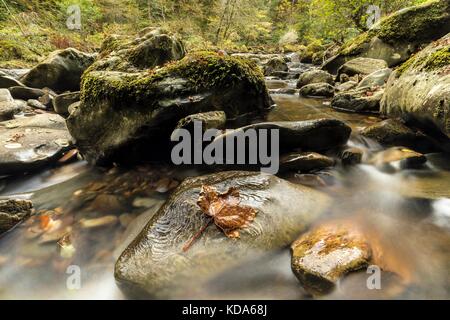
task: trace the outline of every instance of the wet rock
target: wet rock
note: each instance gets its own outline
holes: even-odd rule
[[[3,76],[0,75],[0,88],[8,88],[16,86],[24,86],[21,82],[11,77],[5,75]]]
[[[362,79],[357,88],[359,89],[364,88],[371,88],[384,86],[392,73],[392,69],[388,68],[384,68],[386,69],[381,69],[374,72]]]
[[[351,133],[351,128],[341,121],[333,119],[319,119],[307,121],[266,122],[249,125],[235,130],[230,130],[216,138],[213,143],[217,143],[224,144],[227,138],[235,137],[250,130],[268,129],[267,130],[275,129],[279,130],[279,135],[280,149],[283,151],[291,151],[298,148],[302,151],[321,151],[330,149],[345,144],[348,140]]]
[[[20,79],[26,86],[36,88],[43,88],[47,87],[59,92],[68,90],[71,91],[78,91],[80,86],[80,80],[83,73],[94,61],[95,55],[81,52],[73,48],[68,48],[63,50],[59,50],[51,53],[47,58],[32,69],[24,76]]]
[[[69,113],[68,109],[70,105],[78,101],[80,101],[80,93],[79,91],[77,92],[72,92],[64,93],[55,97],[53,101],[53,108],[55,112],[63,116],[67,116],[70,114]]]
[[[272,105],[262,74],[257,66],[242,59],[210,53],[195,53],[151,73],[146,72],[130,73],[111,71],[93,71],[84,75],[82,84],[81,103],[69,116],[67,123],[70,132],[77,142],[77,146],[86,159],[93,163],[122,162],[139,162],[156,156],[154,150],[161,150],[158,156],[169,156],[170,136],[179,120],[193,114],[212,111],[223,111],[231,121],[252,116],[265,115]]]
[[[9,90],[14,99],[19,99],[27,101],[27,100],[32,99],[38,99],[46,94],[44,90],[33,88],[18,86],[14,87],[10,87]]]
[[[411,129],[403,124],[400,120],[394,119],[388,119],[367,127],[361,130],[360,134],[365,137],[374,140],[384,146],[402,146],[424,153],[432,152],[440,149],[430,138],[420,132]]]
[[[11,120],[14,116],[16,114],[23,110],[23,107],[17,103],[16,102],[13,98],[10,93],[7,89],[0,89],[0,121]]]
[[[312,220],[319,216],[328,205],[328,197],[321,193],[306,187],[294,185],[273,176],[264,174],[232,171],[207,176],[192,178],[185,181],[178,187],[166,203],[150,220],[144,229],[121,255],[116,263],[115,276],[121,288],[128,294],[156,298],[180,298],[195,297],[202,285],[225,271],[252,258],[256,258],[273,250],[281,249],[294,240],[297,234],[303,230]],[[203,185],[210,185],[222,192],[234,186],[238,188],[241,201],[240,205],[248,206],[258,211],[254,220],[246,228],[240,229],[240,239],[228,239],[221,230],[212,223],[187,251],[183,252],[183,248],[208,220],[196,203]]]
[[[349,90],[353,89],[358,86],[358,83],[355,81],[348,81],[337,85],[336,87],[336,91],[342,92],[351,91]]]
[[[379,113],[380,109],[380,102],[382,98],[383,94],[383,89],[375,92],[362,90],[351,90],[353,91],[344,92],[336,94],[331,103],[331,107],[334,109],[343,111],[361,113],[371,113],[375,114]]]
[[[323,69],[334,74],[346,62],[357,57],[364,57],[385,60],[389,67],[394,67],[407,60],[414,53],[419,49],[430,42],[438,39],[450,32],[450,4],[448,1],[434,0],[420,5],[401,10],[380,21],[378,25],[372,28],[367,32],[348,42],[341,48],[337,55],[330,59],[324,64]]]
[[[281,156],[280,161],[280,170],[284,171],[289,170],[291,171],[308,172],[324,169],[325,168],[334,166],[335,162],[334,160],[326,156],[313,152],[295,152]]]
[[[274,75],[274,73],[282,72],[286,72],[288,71],[288,67],[284,59],[280,57],[275,57],[271,59],[265,64],[264,71],[264,75],[266,76],[270,76]]]
[[[344,64],[338,71],[338,78],[341,74],[345,74],[349,76],[359,75],[366,76],[380,70],[388,68],[386,61],[378,59],[366,58],[357,58],[349,61]]]
[[[304,96],[305,97],[333,97],[334,95],[334,87],[327,83],[315,83],[303,86],[300,90],[300,95]]]
[[[0,175],[21,174],[38,169],[43,166],[57,160],[71,145],[71,138],[64,123],[64,119],[57,115],[51,114],[41,114],[31,117],[20,118],[0,123]]]
[[[209,112],[194,114],[180,120],[177,125],[175,129],[187,129],[191,132],[193,132],[194,126],[194,122],[201,122],[203,131],[210,129],[224,129],[226,122],[226,116],[225,112],[221,111],[212,111]]]
[[[403,115],[412,115],[424,118],[430,118],[450,138],[450,33],[444,37],[433,43],[414,56],[399,68],[391,75],[387,84],[385,94],[381,103],[381,112],[391,117]]]
[[[316,83],[327,83],[331,85],[334,85],[334,78],[332,75],[325,71],[319,70],[311,70],[301,74],[297,82],[297,88],[301,88],[306,85]]]
[[[353,147],[349,148],[345,148],[339,151],[339,156],[343,165],[355,165],[361,163],[363,156],[363,152],[364,151],[359,148]]]
[[[350,272],[359,270],[367,266],[371,257],[371,250],[365,238],[361,234],[342,225],[336,225],[334,226],[321,226],[314,229],[301,237],[293,243],[291,247],[292,257],[292,269],[302,285],[307,291],[314,295],[321,295],[331,292],[335,287],[338,280]]]
[[[300,174],[296,173],[293,177],[289,179],[289,181],[296,184],[300,184],[306,186],[314,188],[319,188],[327,186],[327,182],[318,175],[316,174]]]
[[[413,169],[422,167],[426,163],[427,159],[423,154],[414,151],[403,147],[393,147],[376,154],[371,158],[369,159],[369,163],[377,166],[383,168],[390,164],[395,166],[398,162],[400,169]]]
[[[147,69],[151,69],[157,66],[161,66],[170,61],[179,60],[185,56],[185,49],[183,44],[179,39],[174,36],[169,34],[161,28],[152,28],[144,31],[141,35],[134,39],[130,37],[111,36],[105,40],[100,51],[98,59],[94,63],[87,72],[94,71],[110,71],[137,72]]]
[[[29,99],[27,102],[27,105],[33,108],[44,110],[45,110],[48,108],[38,100],[33,99]]]
[[[25,200],[11,200],[0,200],[0,235],[8,231],[13,228],[18,224],[30,216],[32,212],[32,202]]]

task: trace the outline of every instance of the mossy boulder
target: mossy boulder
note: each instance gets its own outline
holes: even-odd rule
[[[357,57],[365,57],[385,60],[390,68],[398,65],[405,61],[420,48],[425,45],[444,36],[450,32],[450,0],[433,0],[421,5],[415,6],[401,10],[383,19],[375,25],[367,32],[348,42],[342,47],[337,55],[325,62],[323,69],[335,74],[339,68],[346,62]]]
[[[157,28],[144,29],[134,40],[128,36],[111,35],[103,43],[97,61],[89,68],[88,72],[93,71],[112,71],[137,72],[146,69],[151,69],[157,66],[161,66],[168,62],[182,59],[186,52],[183,43],[176,37],[167,33],[163,29]]]
[[[238,266],[268,254],[287,247],[301,232],[327,209],[330,203],[327,195],[309,188],[292,184],[275,176],[251,172],[229,171],[221,173],[187,179],[174,191],[169,199],[149,221],[143,230],[121,255],[115,265],[115,277],[122,290],[133,297],[167,299],[182,298],[207,298],[203,289],[208,283],[225,272],[232,271]],[[219,192],[226,192],[231,187],[236,187],[239,192],[240,206],[247,206],[257,211],[255,219],[245,228],[240,229],[240,238],[229,239],[213,222],[187,251],[183,250],[187,244],[209,219],[197,204],[201,188],[206,185],[211,186]],[[228,283],[224,291],[232,290],[234,284]]]
[[[411,114],[423,118],[431,119],[448,136],[450,136],[450,33],[432,44],[414,56],[394,72],[390,77],[386,86],[386,90],[381,105],[381,109],[382,113],[390,116],[397,116],[407,114]]]
[[[78,91],[80,87],[80,80],[83,73],[94,61],[96,55],[84,53],[73,48],[67,48],[69,49],[59,50],[51,53],[47,58],[32,69],[20,79],[22,83],[29,87],[36,88],[50,88],[58,92],[69,91]]]
[[[281,57],[275,57],[271,59],[265,64],[264,68],[264,72],[265,76],[270,76],[274,75],[279,72],[287,72],[288,70],[288,66],[285,60]]]
[[[164,155],[169,145],[171,133],[179,120],[193,114],[211,111],[224,111],[229,121],[242,119],[247,116],[264,115],[271,107],[271,103],[264,80],[264,76],[258,67],[248,60],[206,52],[200,52],[186,56],[181,60],[170,63],[161,68],[133,73],[113,71],[92,71],[85,74],[82,81],[80,106],[72,112],[67,121],[68,128],[75,139],[81,152],[93,163],[115,161],[133,162],[150,158],[157,153]]]

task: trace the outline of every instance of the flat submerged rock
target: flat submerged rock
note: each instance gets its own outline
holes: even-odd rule
[[[195,298],[201,290],[202,285],[227,270],[274,250],[285,248],[313,221],[326,210],[329,204],[329,198],[325,194],[306,187],[295,185],[271,175],[250,172],[230,171],[185,180],[164,205],[150,220],[144,229],[122,254],[116,263],[115,275],[121,288],[128,294],[137,297],[166,298]],[[188,251],[183,252],[183,248],[209,219],[196,204],[202,185],[211,185],[221,193],[232,187],[237,187],[240,193],[241,205],[249,206],[257,210],[256,219],[246,228],[240,230],[241,239],[229,239],[212,223]]]
[[[66,127],[64,119],[58,115],[52,114],[40,114],[30,117],[25,117],[0,123],[0,175],[7,175],[19,173],[23,173],[37,169],[55,160],[60,156],[72,145],[71,138]]]

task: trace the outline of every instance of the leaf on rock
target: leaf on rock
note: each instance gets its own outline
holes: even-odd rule
[[[240,204],[240,197],[239,190],[234,187],[229,188],[225,193],[220,193],[212,186],[203,185],[198,199],[197,204],[205,214],[211,218],[205,226],[184,246],[183,251],[187,251],[195,240],[200,237],[212,221],[213,223],[223,231],[228,238],[239,238],[240,236],[239,230],[247,227],[256,217],[257,211],[253,208],[246,206]]]

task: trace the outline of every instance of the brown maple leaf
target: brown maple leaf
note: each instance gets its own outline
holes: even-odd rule
[[[228,238],[239,238],[240,236],[239,230],[248,226],[255,218],[257,211],[251,207],[240,205],[240,195],[238,189],[234,187],[229,188],[225,193],[218,193],[214,187],[211,186],[203,185],[197,203],[203,212],[205,214],[211,218],[187,244],[183,247],[183,251],[187,251],[191,246],[195,240],[199,238],[209,225],[214,221],[215,225],[221,229]]]

